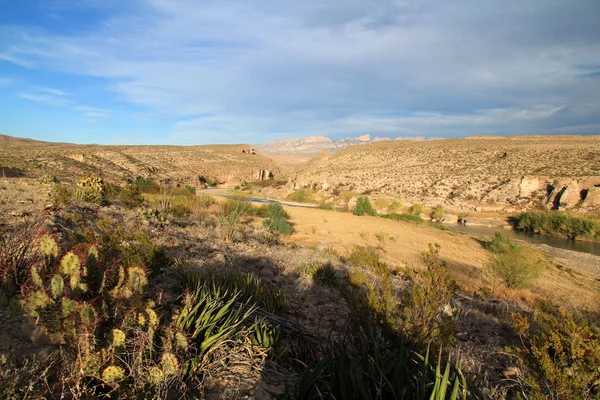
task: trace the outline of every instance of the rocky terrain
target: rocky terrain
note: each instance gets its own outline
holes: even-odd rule
[[[332,155],[324,153],[309,162],[299,166],[290,176],[288,185],[290,189],[312,188],[327,193],[350,191],[394,198],[406,202],[420,202],[431,206],[439,204],[458,210],[483,210],[513,212],[523,209],[539,207],[551,209],[573,209],[594,210],[600,205],[600,136],[522,136],[505,138],[493,137],[477,137],[462,139],[433,140],[421,142],[407,141],[391,141],[354,146]]]
[[[0,176],[12,177],[23,176],[39,176],[45,173],[57,176],[61,180],[93,174],[99,174],[112,181],[122,181],[140,176],[157,180],[166,180],[173,183],[198,185],[200,176],[210,181],[215,179],[234,185],[253,180],[267,179],[279,173],[277,165],[270,159],[257,154],[249,145],[173,146],[122,146],[82,145],[42,142],[0,135]]]

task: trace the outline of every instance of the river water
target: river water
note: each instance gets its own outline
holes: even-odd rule
[[[495,232],[500,232],[504,235],[512,238],[535,244],[545,244],[553,247],[592,254],[596,255],[600,255],[600,242],[579,241],[542,235],[532,234],[534,233],[505,229],[501,227],[494,228],[490,227],[463,225],[457,224],[449,224],[444,225],[456,231],[483,236],[494,236]]]

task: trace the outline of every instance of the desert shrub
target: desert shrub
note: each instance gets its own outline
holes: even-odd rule
[[[237,186],[234,186],[233,190],[237,191],[240,190],[240,186],[239,185],[235,185]]]
[[[444,215],[444,210],[442,206],[441,205],[437,205],[432,211],[430,215],[432,219],[433,220],[437,221],[441,221]]]
[[[121,191],[119,198],[120,203],[125,207],[129,209],[134,209],[140,207],[144,204],[145,200],[141,193],[139,186],[135,185],[126,185]]]
[[[517,246],[513,244],[499,244],[499,253],[493,255],[491,259],[491,267],[501,279],[507,288],[518,289],[525,287],[534,280],[538,278],[543,274],[544,268],[542,261],[537,253],[534,249],[523,246]]]
[[[177,204],[172,207],[171,207],[170,211],[171,215],[178,218],[182,218],[187,217],[191,214],[191,210],[189,208],[182,204]]]
[[[446,276],[444,264],[438,258],[439,247],[431,246],[429,252],[423,254],[428,270],[424,277],[413,285],[413,290],[404,297],[398,295],[391,287],[389,274],[382,276],[379,282],[368,279],[360,270],[348,275],[351,290],[338,286],[353,314],[348,334],[342,343],[338,343],[328,348],[324,356],[311,366],[301,377],[293,392],[293,398],[324,398],[323,394],[336,398],[352,399],[407,398],[422,399],[471,398],[478,394],[476,390],[471,391],[461,373],[459,363],[453,366],[448,362],[443,369],[442,350],[435,363],[429,357],[429,344],[449,342],[453,331],[456,317],[448,315],[453,312],[450,302],[455,286]]]
[[[181,196],[187,198],[195,197],[195,188],[194,188],[190,186],[188,187],[194,190],[194,191],[191,191],[187,186],[185,187],[175,187],[169,188],[169,192],[168,192],[170,196],[176,196],[174,197]]]
[[[300,272],[305,275],[311,278],[315,284],[320,284],[326,286],[335,286],[336,280],[335,270],[331,264],[327,263],[323,264],[318,262],[314,262],[305,265],[300,268]]]
[[[341,199],[346,203],[347,203],[353,198],[359,195],[358,194],[358,193],[354,191],[340,191],[339,194],[340,199]]]
[[[387,214],[384,214],[380,215],[382,218],[394,220],[399,221],[409,222],[416,223],[423,223],[425,222],[420,216],[416,215],[408,214],[404,214],[391,213]]]
[[[512,239],[504,235],[500,232],[495,232],[495,235],[491,242],[487,244],[487,249],[495,254],[500,254],[508,252],[516,248],[517,246],[512,240]]]
[[[419,215],[423,212],[423,208],[422,204],[418,203],[415,203],[409,207],[409,213],[413,215]]]
[[[190,185],[185,185],[185,189],[189,191],[190,193],[195,195],[196,193],[196,188]]]
[[[278,203],[272,203],[267,208],[267,214],[268,218],[263,221],[263,225],[271,232],[277,232],[285,235],[289,235],[293,232],[293,228],[287,220],[285,211],[282,206]]]
[[[104,196],[106,201],[110,203],[119,198],[120,192],[120,187],[116,185],[109,183],[105,182],[104,185]]]
[[[353,214],[358,216],[362,216],[366,214],[371,216],[375,216],[378,214],[377,213],[372,206],[368,198],[369,197],[358,197],[357,202],[353,212]]]
[[[102,205],[105,201],[104,192],[104,184],[101,178],[95,176],[80,179],[73,193],[76,200],[86,202]]]
[[[212,196],[204,194],[199,194],[201,195],[197,195],[194,199],[201,208],[208,208],[213,205],[216,204],[216,201]]]
[[[257,207],[253,207],[253,215],[257,217],[263,218],[267,218],[269,214],[268,208],[268,204],[261,204],[261,205]],[[286,219],[290,217],[285,212],[284,216]]]
[[[379,274],[389,274],[389,268],[387,264],[381,261],[377,252],[374,248],[370,247],[358,246],[354,246],[350,254],[348,255],[347,260],[351,263],[356,266],[361,266]]]
[[[400,209],[403,205],[401,201],[397,201],[395,200],[388,206],[388,210],[390,213],[394,213]]]
[[[0,398],[7,399],[31,399],[44,392],[49,386],[49,382],[51,378],[53,364],[50,362],[45,362],[37,360],[24,360],[20,361],[3,353],[0,357]]]
[[[327,210],[333,210],[334,208],[334,204],[328,201],[322,201],[318,204],[317,208]]]
[[[154,184],[151,178],[144,178],[140,176],[139,176],[135,178],[131,184],[132,184],[141,188],[140,189],[148,188],[154,185]]]
[[[41,235],[40,224],[25,224],[17,226],[10,231],[0,227],[0,304],[7,304],[15,295],[19,293],[20,289],[27,281],[29,277],[29,272],[30,265],[40,262],[41,256],[37,242]],[[56,257],[59,252],[49,245],[45,245],[46,241],[43,240],[44,248],[46,248],[49,255]]]
[[[402,294],[396,292],[392,287],[389,273],[379,274],[380,280],[376,282],[368,279],[359,271],[349,275],[350,286],[363,288],[361,303],[370,310],[383,325],[388,333],[402,334],[407,340],[419,345],[423,351],[428,345],[443,345],[451,342],[456,324],[457,313],[453,305],[452,298],[457,289],[456,283],[448,277],[446,265],[439,257],[440,246],[430,244],[429,251],[421,253],[428,269],[419,273],[413,273],[411,288]]]
[[[311,189],[301,189],[295,191],[287,196],[287,200],[288,200],[301,203],[305,203],[314,202],[315,200],[315,192]]]
[[[515,219],[515,227],[520,230],[528,231],[533,233],[561,237],[566,237],[572,239],[580,238],[600,240],[600,222],[589,218],[571,215],[558,211],[537,211],[523,213]]]
[[[530,317],[522,314],[512,314],[512,324],[525,347],[514,347],[509,350],[516,356],[517,365],[524,372],[519,375],[528,397],[534,399],[587,399],[598,398],[600,393],[600,338],[598,327],[573,313],[559,310],[538,311]]]
[[[227,200],[227,202],[221,204],[221,209],[218,213],[219,226],[224,239],[227,243],[239,239],[241,228],[245,220],[250,214],[253,208],[252,203],[244,198],[232,198]]]
[[[63,185],[57,183],[53,183],[51,188],[50,199],[54,207],[61,208],[66,207],[70,205],[73,199],[73,188],[69,186]]]
[[[44,184],[60,183],[59,182],[59,181],[55,175],[46,173],[44,174],[38,178],[38,182]]]
[[[213,179],[215,180],[208,179],[206,180],[206,184],[211,187],[215,187],[221,183],[218,178]]]

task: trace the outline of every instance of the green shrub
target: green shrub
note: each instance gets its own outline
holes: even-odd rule
[[[116,185],[109,183],[104,182],[104,192],[105,200],[110,203],[119,198],[120,192],[120,187]]]
[[[196,193],[196,188],[190,185],[186,185],[185,188],[186,189],[190,192],[190,193],[195,195]]]
[[[51,189],[50,195],[50,199],[52,202],[53,206],[58,208],[62,208],[66,207],[70,205],[73,199],[73,188],[69,186],[59,184],[57,183],[53,183]]]
[[[141,194],[140,187],[136,185],[126,185],[121,191],[119,198],[121,204],[125,207],[129,209],[134,209],[142,206],[145,202],[144,198]]]
[[[312,279],[314,283],[319,284],[326,286],[335,286],[336,282],[336,277],[335,270],[330,263],[323,264],[316,262],[315,263],[311,263],[301,267],[300,272],[308,276]]]
[[[357,202],[353,212],[353,214],[358,216],[362,216],[366,214],[371,216],[375,216],[378,214],[377,213],[372,206],[368,198],[369,197],[358,197]]]
[[[381,274],[389,274],[389,269],[388,265],[380,260],[379,256],[374,248],[361,246],[354,246],[350,254],[347,258],[349,262],[356,266],[361,266],[366,268],[376,273]]]
[[[394,220],[398,221],[402,221],[422,224],[423,223],[425,222],[420,216],[416,215],[408,214],[404,214],[390,213],[388,214],[384,214],[380,215],[382,218]]]
[[[288,235],[293,232],[293,228],[287,220],[286,218],[287,216],[282,206],[278,203],[271,203],[267,208],[267,214],[268,218],[263,221],[263,225],[271,232],[276,232],[280,233],[284,235]]]
[[[419,215],[423,212],[423,208],[422,204],[418,203],[416,203],[409,207],[409,213],[413,215]]]
[[[517,246],[510,238],[504,235],[500,232],[495,232],[495,235],[491,242],[487,246],[488,250],[495,254],[502,254],[514,250]]]
[[[523,213],[515,220],[515,227],[520,230],[528,231],[533,233],[575,239],[579,238],[600,240],[600,222],[592,219],[578,216],[574,216],[558,211],[539,211],[535,212],[529,212]]]
[[[213,205],[216,204],[216,201],[212,196],[204,194],[200,194],[195,197],[195,199],[194,199],[201,208],[208,208]]]
[[[311,189],[300,189],[302,190],[297,190],[287,196],[287,200],[288,200],[301,203],[305,203],[314,202],[315,200],[315,192]]]
[[[491,259],[491,264],[492,268],[501,279],[506,287],[516,289],[523,288],[543,274],[544,268],[542,261],[536,251],[532,248],[521,246],[517,246],[513,244],[503,247],[501,252],[493,255]]]
[[[516,356],[517,365],[523,372],[518,375],[529,399],[596,399],[600,397],[600,340],[598,327],[573,313],[559,310],[548,311],[535,311],[532,317],[520,314],[512,314],[512,323],[525,347],[514,347],[509,350]]]
[[[430,215],[433,221],[441,221],[444,215],[444,210],[442,206],[441,205],[437,205],[432,211]]]
[[[174,216],[174,217],[183,218],[188,217],[191,213],[190,209],[184,205],[182,204],[177,204],[170,208],[170,214]]]

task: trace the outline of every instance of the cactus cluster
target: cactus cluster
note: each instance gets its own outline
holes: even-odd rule
[[[91,176],[93,177],[81,178],[77,185],[79,187],[75,190],[74,194],[76,199],[82,201],[98,204],[100,205],[104,203],[105,199],[105,195],[104,184],[102,179],[96,176]]]
[[[156,226],[160,227],[164,227],[169,225],[169,220],[155,208],[145,208],[140,211],[140,215],[146,219],[150,223]]]
[[[33,266],[29,267],[31,285],[24,289],[22,305],[25,312],[36,319],[50,334],[58,334],[63,343],[73,345],[77,350],[78,370],[85,376],[93,376],[116,388],[127,384],[130,376],[152,385],[161,385],[169,378],[180,372],[189,349],[187,337],[182,331],[172,327],[173,323],[167,320],[162,323],[154,301],[143,299],[148,280],[146,269],[136,265],[113,268],[101,268],[97,263],[101,258],[97,247],[93,246],[87,250],[87,258],[81,257],[83,249],[67,252],[61,259],[47,258],[44,269]],[[56,242],[47,235],[40,244],[43,254],[57,256],[59,252]]]

